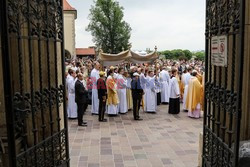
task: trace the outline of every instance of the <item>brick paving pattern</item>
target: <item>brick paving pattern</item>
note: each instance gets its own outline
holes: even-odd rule
[[[144,121],[133,121],[132,111],[131,111],[124,115],[120,115],[116,117],[104,117],[108,118],[108,122],[98,123],[98,116],[91,116],[89,108],[83,119],[88,121],[88,127],[77,127],[77,120],[69,120],[69,137],[70,147],[71,167],[160,167],[164,166],[171,167],[197,167],[198,161],[198,156],[199,134],[202,130],[202,119],[196,120],[187,117],[187,113],[182,112],[178,115],[168,115],[168,106],[162,105],[158,107],[158,114],[152,114],[139,112]]]

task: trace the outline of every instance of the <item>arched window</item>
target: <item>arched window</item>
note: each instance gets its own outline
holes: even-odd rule
[[[65,59],[71,59],[71,53],[67,50],[65,48]]]

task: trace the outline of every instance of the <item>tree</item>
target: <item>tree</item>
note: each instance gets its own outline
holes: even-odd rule
[[[198,52],[194,53],[194,56],[196,60],[199,60],[204,61],[205,59],[205,52],[203,51]]]
[[[192,52],[188,50],[183,50],[183,52],[185,55],[186,59],[190,60],[192,57]]]
[[[104,52],[111,53],[118,53],[129,48],[130,44],[129,41],[131,34],[131,28],[129,24],[123,20],[123,16],[124,16],[123,12],[124,8],[119,5],[119,3],[113,0],[98,0],[94,1],[95,5],[91,7],[89,16],[90,22],[86,30],[91,32],[91,33],[93,37],[93,41],[100,50],[101,48]]]
[[[168,50],[164,51],[160,53],[165,56],[166,59],[173,59],[174,58],[172,52]]]
[[[174,50],[170,50],[172,51],[167,50],[160,53],[164,55],[165,55],[166,59],[173,59],[178,60],[176,59],[183,60],[189,60],[191,59],[193,55],[191,51],[187,50],[176,49]]]

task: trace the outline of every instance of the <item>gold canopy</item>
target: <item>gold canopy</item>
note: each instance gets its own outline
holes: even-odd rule
[[[148,63],[153,61],[159,57],[156,50],[153,52],[149,54],[145,55],[141,55],[134,52],[130,50],[129,50],[116,54],[110,54],[104,53],[101,51],[100,51],[98,59],[101,62],[105,65],[116,65],[125,61],[128,61],[136,63]]]

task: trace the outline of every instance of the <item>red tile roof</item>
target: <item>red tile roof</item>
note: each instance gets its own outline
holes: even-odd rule
[[[76,55],[95,55],[95,49],[93,48],[76,48]]]
[[[74,10],[72,11],[77,10],[71,6],[67,1],[68,0],[63,0],[63,10],[71,11]]]

